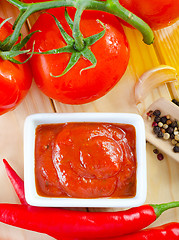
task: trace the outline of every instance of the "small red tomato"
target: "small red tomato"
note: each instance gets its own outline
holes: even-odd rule
[[[31,85],[32,81],[32,76],[29,64],[16,64],[11,62],[7,60],[2,60],[4,59],[0,58],[0,115],[1,115],[15,108],[21,101],[26,95]],[[4,41],[13,31],[12,30],[12,25],[7,22],[1,27],[0,32],[0,41]],[[22,62],[25,60],[25,56],[20,55],[16,57],[16,60]],[[4,19],[0,18],[0,23],[2,23]]]
[[[95,68],[82,71],[81,70],[91,65],[89,61],[83,57],[81,57],[75,66],[63,76],[55,78],[54,76],[60,75],[66,67],[70,59],[71,53],[66,53],[43,55],[34,55],[31,59],[31,64],[35,81],[40,89],[48,96],[63,103],[72,104],[81,104],[93,101],[103,96],[113,87],[114,87],[123,75],[127,67],[129,59],[129,46],[122,27],[116,17],[106,13],[94,11],[85,11],[82,15],[80,26],[81,31],[84,37],[87,37],[101,32],[103,28],[97,20],[98,19],[106,25],[106,32],[104,36],[94,44],[90,48],[97,60],[97,64]],[[62,47],[64,47],[66,44],[52,16],[46,13],[41,15],[32,28],[31,31],[40,30],[40,32],[34,34],[28,43],[28,48],[32,48],[33,41],[35,43],[35,52],[41,52]],[[58,19],[69,35],[73,35],[65,19],[64,8],[59,8],[48,11]],[[73,18],[76,10],[72,8],[68,8],[69,15]]]
[[[179,0],[119,0],[120,4],[130,11],[132,12],[149,24],[150,27],[154,29],[159,29],[165,27],[166,27],[176,21],[179,17]]]

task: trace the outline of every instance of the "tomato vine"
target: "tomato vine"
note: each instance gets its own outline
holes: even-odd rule
[[[15,23],[14,27],[14,31],[4,49],[5,50],[10,50],[17,40],[19,36],[22,26],[28,17],[33,13],[41,10],[60,7],[64,6],[66,7],[70,6],[71,7],[75,7],[77,10],[75,16],[73,32],[73,36],[75,40],[75,45],[77,49],[83,49],[84,45],[81,32],[80,33],[79,24],[81,15],[84,10],[95,10],[107,12],[112,14],[120,18],[128,23],[137,29],[142,33],[144,42],[147,44],[152,44],[154,39],[154,35],[152,30],[145,22],[135,15],[126,9],[116,0],[99,1],[97,0],[55,0],[50,2],[30,3],[24,3],[17,0],[7,0],[12,4],[17,7],[20,11],[20,13]]]

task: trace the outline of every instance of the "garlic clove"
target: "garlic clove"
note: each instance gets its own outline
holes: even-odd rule
[[[170,66],[166,65],[161,65],[147,71],[143,74],[141,76],[135,86],[135,98],[136,104],[141,103],[150,91],[151,90],[165,83],[177,81],[178,77],[176,69]]]

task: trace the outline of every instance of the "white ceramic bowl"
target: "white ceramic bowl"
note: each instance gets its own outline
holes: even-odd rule
[[[25,192],[25,196],[27,201],[30,205],[37,206],[62,207],[121,207],[119,208],[139,206],[144,203],[146,199],[147,189],[146,157],[146,145],[145,130],[144,123],[142,117],[136,114],[122,113],[54,113],[50,114],[46,113],[36,114],[28,116],[25,122],[24,129],[24,172]],[[63,198],[43,197],[38,195],[36,191],[35,180],[35,159],[34,155],[35,137],[35,131],[37,126],[41,124],[58,123],[64,123],[66,122],[96,122],[119,123],[130,124],[134,126],[136,133],[136,148],[137,170],[136,179],[137,177],[136,195],[131,198],[98,198],[90,199],[68,198]]]

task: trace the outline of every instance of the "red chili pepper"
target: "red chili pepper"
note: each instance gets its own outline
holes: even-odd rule
[[[179,207],[179,201],[170,203],[155,205],[145,205],[124,211],[112,212],[85,212],[65,210],[58,208],[52,208],[36,207],[28,205],[8,204],[0,204],[0,221],[14,226],[47,234],[57,239],[65,239],[61,237],[76,239],[80,238],[84,239],[105,238],[114,237],[138,231],[149,225],[166,210],[175,207]],[[12,181],[14,175],[13,172],[14,170],[4,161],[6,165],[6,169],[10,178],[12,183],[16,182],[15,187],[18,196],[22,194],[21,198],[24,199],[24,190],[21,183],[22,180],[19,177],[19,187],[17,187],[18,183],[18,177],[16,181]]]
[[[27,204],[25,197],[24,190],[24,183],[23,181],[12,168],[4,158],[3,161],[3,162],[5,166],[7,174],[12,184],[19,199],[22,204]]]
[[[160,226],[148,229],[142,230],[138,232],[131,234],[115,238],[110,238],[100,239],[103,240],[178,240],[179,238],[179,223],[175,222],[173,222]],[[99,237],[98,239],[95,240],[99,240]]]

